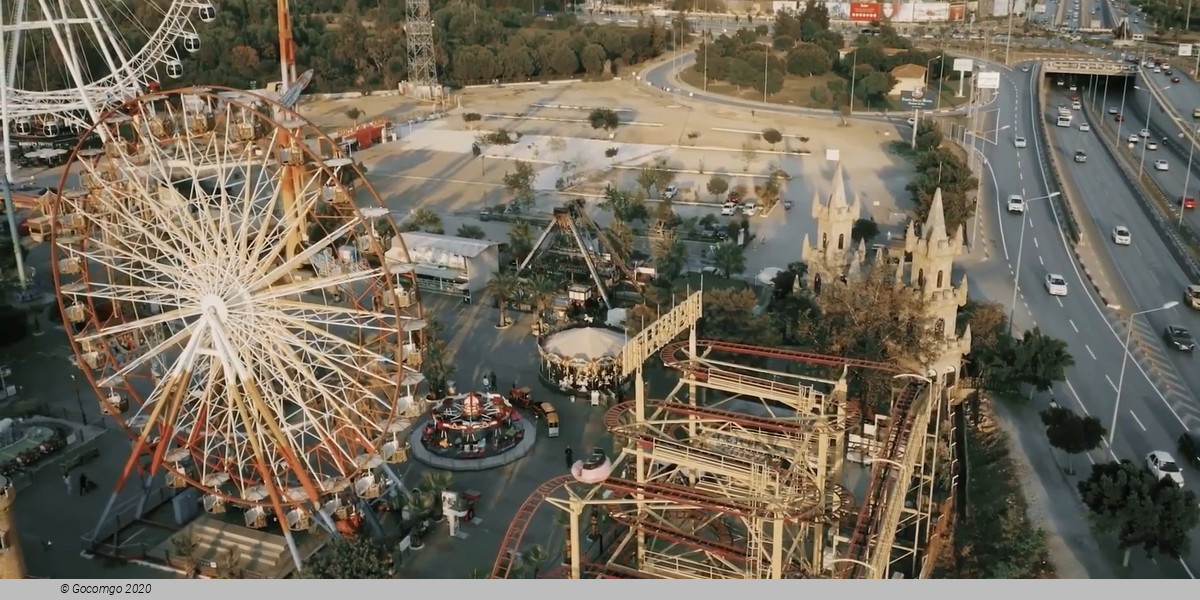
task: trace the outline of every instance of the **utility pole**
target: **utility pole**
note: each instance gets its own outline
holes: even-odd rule
[[[1008,7],[1008,31],[1005,44],[1005,60],[1004,62],[1005,66],[1009,66],[1010,48],[1013,24],[1015,0],[1009,0]]]

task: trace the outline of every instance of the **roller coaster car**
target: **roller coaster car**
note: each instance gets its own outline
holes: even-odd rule
[[[612,464],[604,450],[600,448],[594,448],[591,454],[584,460],[576,462],[572,467],[572,474],[576,480],[582,483],[593,484],[605,481],[612,473]]]

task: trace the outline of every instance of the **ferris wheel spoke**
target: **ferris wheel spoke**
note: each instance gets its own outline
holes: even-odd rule
[[[358,223],[359,219],[351,219],[318,242],[309,246],[288,260],[277,266],[266,274],[253,281],[247,288],[256,291],[277,281],[285,275],[294,271],[317,255],[323,250],[330,247],[338,239],[350,233]]]
[[[268,305],[284,315],[289,320],[298,320],[310,323],[318,323],[328,326],[350,327],[357,330],[386,331],[395,331],[397,320],[394,314],[374,312],[361,309],[280,299],[275,299]]]
[[[311,355],[335,362],[358,376],[352,376],[344,370],[338,369],[339,375],[347,381],[369,381],[382,386],[396,386],[396,380],[384,374],[373,372],[368,366],[373,365],[387,365],[399,368],[399,363],[394,359],[372,351],[364,346],[353,343],[339,336],[300,320],[291,318],[288,329],[278,328],[286,332],[286,336],[294,341],[292,346],[301,348]],[[299,332],[307,333],[309,337],[300,337]],[[369,392],[369,386],[361,389]],[[344,361],[336,357],[345,357]]]
[[[173,309],[159,314],[117,324],[101,329],[90,335],[77,337],[78,342],[98,340],[122,334],[135,332],[159,325],[163,325],[197,316],[201,314],[202,309],[197,306],[190,306]]]
[[[184,328],[163,341],[152,345],[148,343],[141,344],[145,349],[131,360],[120,365],[120,369],[105,378],[101,385],[115,385],[115,382],[124,380],[131,374],[139,370],[152,360],[177,347],[182,347],[183,341],[191,335],[191,330]]]
[[[358,282],[380,278],[383,273],[381,268],[366,268],[368,269],[343,270],[333,274],[321,277],[315,277],[281,285],[266,286],[254,290],[253,301],[261,303],[268,302],[273,303],[282,299],[299,296],[308,293],[315,293],[328,289],[345,287]]]
[[[180,277],[182,270],[173,265],[188,264],[186,252],[177,245],[168,243],[160,238],[160,233],[151,229],[148,222],[137,217],[126,211],[114,211],[121,219],[120,223],[98,222],[95,226],[106,235],[101,238],[91,238],[88,243],[97,246],[112,255],[123,257],[135,263],[139,263],[174,277]],[[138,225],[132,229],[138,238],[130,237],[130,225]],[[111,243],[107,240],[121,240],[121,245]],[[88,256],[95,257],[97,253],[89,251]],[[142,249],[143,253],[134,252],[135,249]],[[165,257],[169,262],[161,262]],[[144,252],[152,248],[153,252]]]
[[[144,286],[126,285],[107,283],[92,282],[85,292],[68,292],[68,295],[104,299],[112,301],[129,302],[170,306],[176,308],[184,308],[189,296],[161,287],[150,288]]]

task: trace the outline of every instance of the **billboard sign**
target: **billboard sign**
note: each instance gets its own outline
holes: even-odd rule
[[[952,4],[949,5],[949,12],[948,17],[950,21],[963,21],[966,19],[967,9],[967,5],[963,3]]]
[[[949,3],[943,2],[921,2],[917,3],[912,3],[913,9],[912,21],[920,23],[929,22],[944,22],[949,20],[950,14],[950,7]]]
[[[1189,57],[1193,55],[1193,44],[1180,44],[1178,48],[1178,55],[1181,56]]]
[[[997,90],[1000,86],[1000,72],[992,72],[984,71],[977,74],[977,88],[982,89]]]
[[[955,58],[953,61],[953,70],[959,72],[967,72],[973,70],[973,60],[968,58]]]
[[[934,99],[926,94],[926,90],[922,88],[917,88],[911,91],[902,91],[900,95],[901,102],[911,109],[928,109],[934,107]]]
[[[849,19],[853,22],[869,22],[881,20],[882,12],[879,3],[873,2],[851,2],[849,5]]]

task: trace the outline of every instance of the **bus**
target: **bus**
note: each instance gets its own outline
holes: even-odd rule
[[[1070,127],[1071,125],[1072,118],[1070,114],[1060,114],[1057,118],[1056,125],[1059,127]]]

